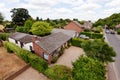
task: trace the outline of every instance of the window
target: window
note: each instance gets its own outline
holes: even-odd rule
[[[20,42],[21,48],[24,46],[22,42]]]
[[[48,60],[48,54],[44,53],[44,59]]]
[[[33,51],[32,48],[32,46],[30,46],[30,50]]]
[[[15,40],[15,43],[18,44],[18,42],[19,41]]]

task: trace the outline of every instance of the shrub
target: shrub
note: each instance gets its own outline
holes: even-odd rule
[[[106,80],[105,75],[106,72],[105,67],[102,62],[99,61],[88,57],[86,56],[81,56],[78,60],[73,63],[73,67],[72,74],[74,80]]]
[[[7,40],[10,34],[11,33],[0,33],[0,39],[5,41],[6,40]]]
[[[17,26],[15,30],[15,31],[20,32],[24,32],[23,27],[24,26]]]
[[[53,57],[52,62],[53,63],[55,63],[58,59],[64,52],[64,49],[66,49],[62,47],[59,52],[59,54]]]
[[[61,65],[56,65],[49,67],[45,72],[46,75],[53,80],[72,80],[71,71],[71,69],[65,66]]]
[[[113,57],[117,56],[116,55],[116,54],[112,47],[111,47],[106,43],[100,39],[96,39],[98,40],[93,40],[87,41],[84,43],[82,43],[82,47],[84,50],[87,56],[92,58],[95,59],[99,60],[99,61],[107,63],[110,62],[114,61]]]
[[[103,38],[103,34],[96,33],[90,32],[82,32],[79,34],[83,34],[89,37],[94,39],[98,39]]]
[[[42,73],[46,70],[48,66],[47,67],[47,62],[42,59],[36,55],[30,52],[19,47],[12,43],[6,41],[5,43],[4,41],[4,47],[8,50],[6,51],[13,52],[14,52],[21,58],[26,62],[31,64],[31,66],[40,72],[42,72]]]
[[[117,34],[120,34],[120,29],[118,29],[117,32]]]
[[[52,63],[55,63],[58,59],[60,57],[56,56],[54,58],[53,56]]]

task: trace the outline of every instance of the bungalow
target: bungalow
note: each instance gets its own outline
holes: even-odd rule
[[[53,29],[51,33],[54,34],[60,32],[61,32],[73,38],[76,37],[78,37],[79,33],[76,31],[71,30],[59,29]]]
[[[42,37],[44,38],[39,39],[36,37],[33,38],[33,44],[34,52],[39,56],[43,58],[47,61],[48,61],[49,65],[50,64],[54,56],[58,55],[58,53],[62,47],[68,46],[67,45],[68,41],[70,41],[72,37],[69,36],[61,32],[57,32],[59,33],[52,34],[48,36]]]
[[[84,31],[84,29],[83,25],[80,24],[76,21],[71,21],[71,22],[67,24],[64,28],[66,30],[73,30],[78,32],[79,33],[83,31]]]
[[[26,50],[31,51],[33,51],[33,42],[32,44],[33,35],[26,34],[24,33],[17,32],[13,33],[13,34],[9,36],[8,40],[10,41],[8,42],[11,42]]]

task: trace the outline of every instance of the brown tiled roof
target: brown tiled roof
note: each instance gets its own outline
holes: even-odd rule
[[[58,33],[52,34],[48,36],[42,38],[38,41],[36,41],[36,45],[37,44],[48,53],[50,54],[54,51],[60,47],[69,40],[71,39],[71,37],[64,34],[65,33],[59,32]]]
[[[82,25],[76,21],[73,21],[75,24],[82,28],[83,28],[83,25]]]

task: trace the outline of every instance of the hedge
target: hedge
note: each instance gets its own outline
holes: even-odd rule
[[[50,79],[55,80],[73,80],[72,77],[71,73],[71,69],[65,66],[61,65],[56,65],[49,67],[45,72],[45,73]]]
[[[6,40],[7,40],[10,34],[11,33],[0,33],[0,39],[5,41]]]
[[[72,45],[74,46],[81,47],[81,45],[85,40],[78,38],[73,38],[72,41]]]
[[[19,47],[12,43],[6,41],[5,43],[4,41],[4,46],[7,50],[8,52],[12,52],[16,53],[19,57],[23,59],[25,62],[30,63],[31,66],[40,72],[44,73],[44,72],[48,67],[47,62],[42,59],[36,55],[30,52]]]
[[[120,29],[118,29],[117,32],[117,34],[120,34]]]
[[[75,80],[106,80],[105,73],[106,75],[106,70],[104,64],[103,63],[99,61],[86,56],[80,56],[78,60],[76,60],[73,64],[72,75],[74,79]]]
[[[103,38],[103,34],[96,33],[90,32],[82,32],[79,34],[83,34],[93,39],[98,39]]]

